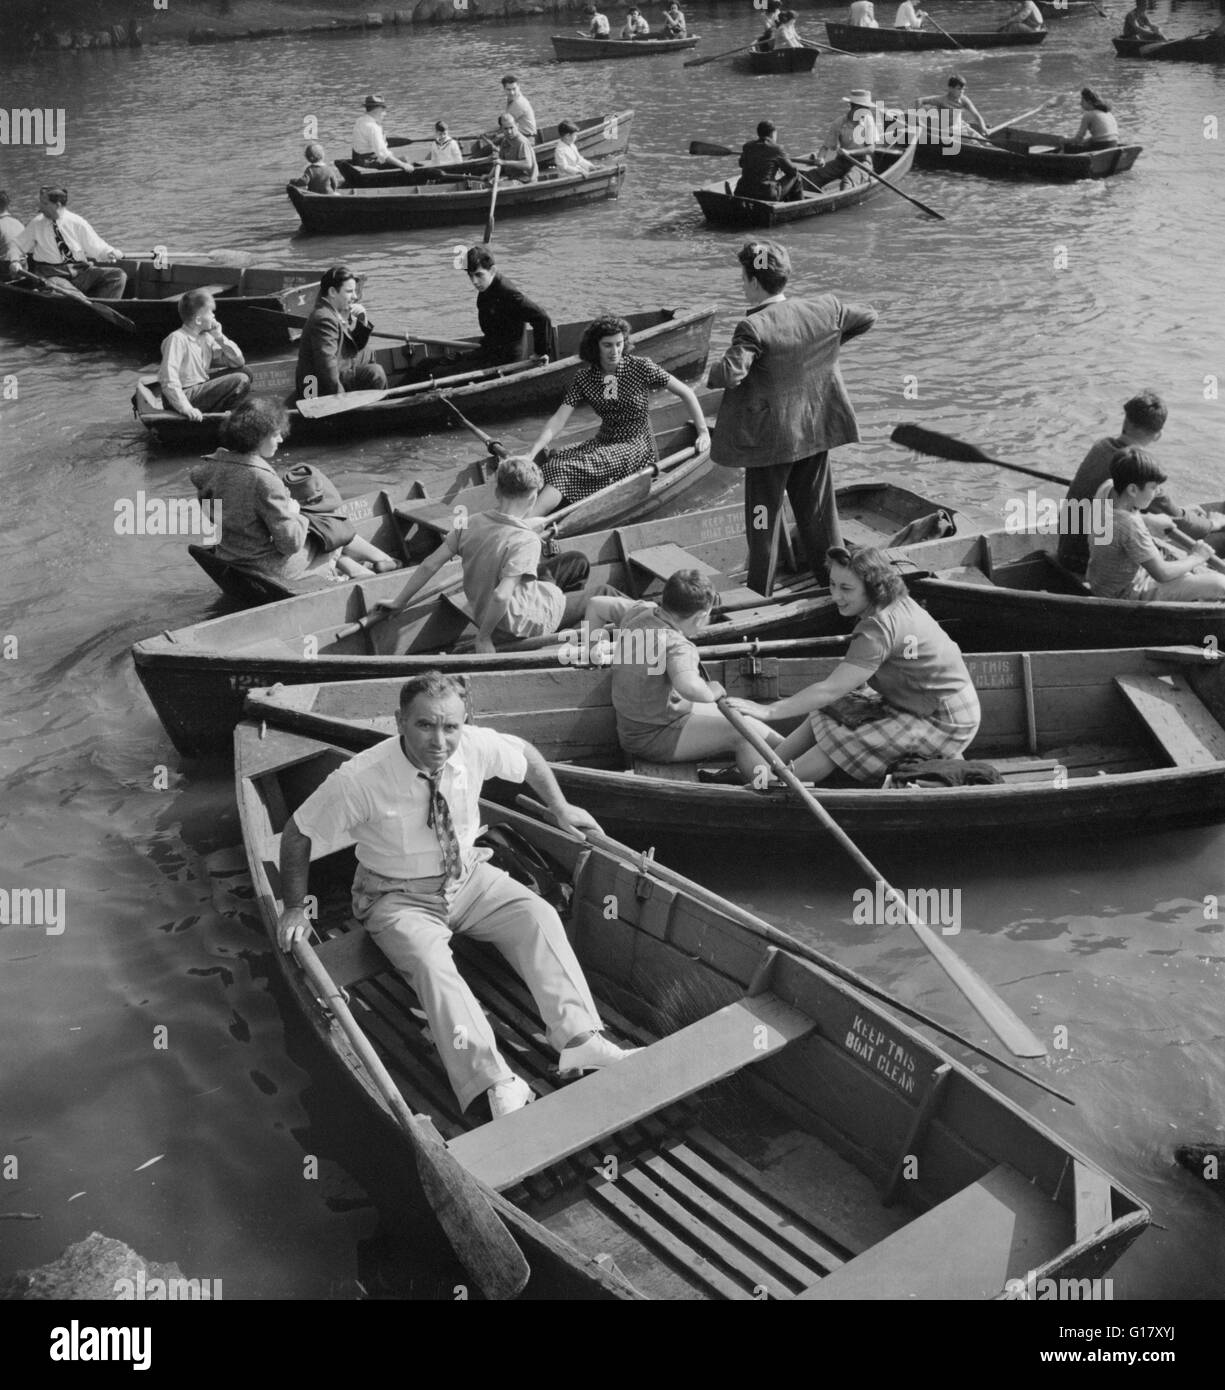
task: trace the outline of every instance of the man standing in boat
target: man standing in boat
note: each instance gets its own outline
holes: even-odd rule
[[[354,843],[358,862],[352,897],[354,915],[416,993],[455,1094],[463,1110],[484,1093],[494,1120],[519,1109],[535,1098],[530,1086],[506,1064],[486,1016],[455,963],[450,942],[455,935],[494,944],[529,987],[564,1077],[609,1066],[633,1054],[606,1040],[593,997],[557,913],[537,895],[488,863],[489,852],[476,850],[482,785],[488,777],[530,785],[563,827],[578,835],[601,828],[590,814],[566,801],[544,757],[526,741],[466,723],[464,679],[429,671],[407,681],[401,690],[396,722],[399,735],[352,757],[299,807],[282,832],[280,868],[284,906],[278,924],[278,944],[285,951],[311,931],[304,903],[312,854]]]
[[[774,585],[784,494],[790,499],[807,561],[818,582],[825,583],[825,552],[842,544],[828,450],[858,440],[857,424],[838,366],[839,345],[869,330],[878,318],[873,307],[844,304],[831,293],[810,300],[790,299],[783,293],[792,269],[786,248],[771,241],[746,242],[738,255],[747,314],[735,328],[731,347],[710,372],[708,386],[725,389],[713,437],[712,460],[721,466],[745,469],[745,522],[749,549],[747,585],[767,597]]]
[[[45,280],[61,279],[86,296],[103,299],[121,299],[127,283],[126,271],[116,266],[95,264],[97,260],[119,261],[123,253],[104,241],[84,218],[67,210],[68,194],[63,186],[44,186],[40,191],[39,201],[40,211],[15,238],[13,244],[20,257],[30,256],[30,270]]]
[[[388,382],[384,368],[375,361],[367,345],[374,331],[364,308],[357,300],[358,290],[356,273],[345,264],[331,266],[321,279],[319,297],[302,333],[296,371],[296,389],[298,397],[336,395],[352,390],[385,388]]]
[[[364,167],[397,167],[409,171],[414,167],[411,161],[399,157],[391,153],[382,127],[386,112],[386,103],[382,96],[371,94],[365,100],[365,114],[355,121],[352,139],[352,163]]]

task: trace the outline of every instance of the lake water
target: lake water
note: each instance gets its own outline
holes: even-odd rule
[[[1094,438],[1118,428],[1122,402],[1143,385],[1158,388],[1171,408],[1160,456],[1180,494],[1221,497],[1222,406],[1210,386],[1220,370],[1223,149],[1207,122],[1221,108],[1223,68],[1119,62],[1108,43],[1116,25],[1079,10],[1034,51],[820,59],[810,77],[752,78],[719,63],[685,71],[679,59],[563,66],[551,61],[551,21],[230,45],[57,55],[4,69],[5,104],[65,109],[68,147],[60,158],[6,148],[2,180],[23,217],[48,177],[68,183],[72,206],[125,251],[247,249],[259,263],[319,266],[344,257],[368,274],[367,304],[380,326],[457,336],[473,330],[472,291],[450,262],[461,232],[302,238],[282,184],[300,171],[303,119],[315,115],[330,156],[340,155],[368,90],[388,95],[390,131],[424,135],[442,115],[460,132],[487,127],[501,105],[500,75],[514,70],[543,121],[634,107],[630,173],[619,201],[544,220],[499,220],[495,241],[503,269],[564,319],[660,304],[717,304],[716,352],[739,316],[736,234],[706,227],[689,190],[727,172],[725,162],[687,157],[691,138],[738,145],[768,115],[793,151],[813,149],[853,86],[904,106],[960,70],[991,123],[1064,93],[1036,122],[1071,134],[1085,82],[1113,101],[1123,133],[1146,147],[1130,175],[1066,187],[915,173],[906,188],[948,217],[935,223],[896,197],[787,231],[798,293],[829,289],[880,309],[879,323],[842,356],[865,442],[836,455],[842,482],[892,474],[927,494],[997,513],[1025,482],[999,469],[916,460],[887,442],[893,425],[910,418],[976,443],[992,456],[1069,474]],[[0,858],[3,885],[64,890],[68,922],[62,936],[10,925],[0,930],[0,1154],[19,1155],[19,1180],[0,1184],[0,1211],[41,1212],[41,1221],[0,1221],[0,1275],[41,1264],[95,1228],[200,1278],[223,1278],[226,1298],[352,1297],[382,1289],[389,1241],[364,1195],[361,1146],[270,986],[274,968],[241,882],[231,775],[226,764],[180,764],[144,697],[127,654],[136,639],[204,617],[215,597],[177,539],[115,535],[116,500],[187,494],[189,458],[152,449],[127,409],[137,357],[119,347],[64,347],[2,326],[0,362],[19,394],[0,403],[5,530],[0,535],[0,635],[17,638],[2,666]],[[962,888],[966,924],[956,948],[1044,1038],[1068,1030],[1048,1077],[1077,1100],[1075,1110],[1012,1081],[1005,1088],[1152,1205],[1157,1222],[1113,1270],[1118,1298],[1215,1299],[1225,1294],[1225,1207],[1171,1159],[1178,1141],[1225,1142],[1221,998],[1225,935],[1203,903],[1225,887],[1225,831],[1213,827],[1155,836],[985,848],[966,840],[922,861],[901,843],[875,856],[892,879]],[[854,875],[835,848],[814,832],[811,856],[783,861],[660,847],[672,862],[982,1042],[984,1030],[908,933],[850,924]],[[320,462],[347,493],[440,474],[473,451],[463,434],[285,449],[283,460]],[[752,38],[757,17],[731,6],[690,16],[707,55]],[[1155,21],[1175,35],[1217,22],[1210,5],[1159,3]],[[425,1298],[449,1287],[446,1267],[424,1265],[399,1284]],[[957,4],[957,28],[998,23],[998,6]],[[501,438],[528,441],[534,421],[507,422]],[[324,1156],[321,1180],[301,1180],[306,1153]],[[806,32],[839,9],[805,11]]]

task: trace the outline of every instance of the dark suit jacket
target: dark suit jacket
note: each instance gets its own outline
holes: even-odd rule
[[[735,190],[738,196],[771,200],[777,197],[778,186],[783,176],[792,176],[799,172],[781,147],[775,141],[756,139],[744,144],[739,161],[742,173]]]
[[[730,348],[709,374],[708,386],[725,388],[713,438],[712,459],[723,466],[753,468],[790,463],[859,439],[855,417],[838,367],[839,344],[871,329],[878,314],[869,306],[845,305],[830,293],[808,300],[786,299],[756,307],[737,325]]]
[[[322,301],[316,304],[302,332],[296,371],[296,390],[299,397],[305,394],[307,376],[314,376],[316,395],[340,394],[340,371],[354,361],[370,339],[372,328],[368,323],[359,323],[350,329],[330,304]]]
[[[483,348],[492,359],[509,362],[520,359],[525,329],[530,326],[533,334],[533,351],[537,356],[552,352],[552,323],[548,314],[498,271],[490,286],[477,294],[477,314],[483,338]]]

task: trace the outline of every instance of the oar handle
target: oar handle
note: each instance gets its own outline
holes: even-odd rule
[[[1197,548],[1199,542],[1176,527],[1165,533],[1175,544],[1189,553]],[[1225,561],[1215,555],[1209,558],[1205,558],[1205,563],[1211,568],[1220,573],[1225,573]]]
[[[911,930],[988,1025],[1015,1055],[1035,1057],[1047,1055],[1045,1046],[1023,1023],[994,991],[912,912],[906,902],[795,774],[730,704],[725,695],[717,701],[720,712],[787,785],[869,878],[881,884],[888,898],[900,907]]]

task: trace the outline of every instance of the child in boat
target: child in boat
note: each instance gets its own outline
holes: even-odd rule
[[[307,162],[307,166],[302,176],[293,182],[295,186],[304,187],[309,193],[331,194],[339,192],[341,180],[335,168],[326,162],[324,147],[320,144],[312,142],[306,146],[304,152]]]
[[[462,514],[437,550],[418,565],[408,583],[395,599],[375,606],[390,616],[404,609],[450,558],[461,557],[464,592],[473,609],[478,630],[475,649],[479,653],[495,652],[495,639],[506,642],[552,634],[584,617],[590,596],[584,588],[591,566],[582,552],[566,552],[542,561],[543,544],[539,528],[529,522],[543,483],[541,471],[529,457],[511,456],[502,460],[496,473],[494,510],[472,516]],[[617,596],[617,591],[603,585],[592,593]]]
[[[1111,506],[1111,526],[1103,528],[1103,535],[1092,537],[1086,579],[1094,596],[1147,601],[1225,601],[1225,574],[1204,568],[1216,555],[1205,541],[1194,542],[1189,554],[1175,560],[1163,557],[1141,513],[1151,505],[1166,477],[1151,454],[1137,447],[1119,450],[1110,465],[1112,487],[1106,493]]]
[[[620,34],[621,39],[625,40],[644,39],[650,36],[650,25],[637,6],[632,6],[628,11],[625,24]]]
[[[905,758],[939,759],[960,758],[979,728],[979,701],[959,648],[909,594],[886,554],[870,546],[851,551],[837,546],[827,551],[831,595],[840,615],[857,619],[846,656],[827,678],[768,706],[737,698],[730,702],[739,713],[768,722],[804,716],[802,724],[779,745],[777,754],[807,782],[822,783],[839,771],[861,783],[879,783],[894,764]]]
[[[239,346],[226,337],[215,315],[215,299],[207,290],[197,289],[180,295],[178,306],[182,326],[163,339],[158,377],[165,406],[195,421],[201,420],[204,413],[229,411],[245,399],[252,388],[252,379]],[[223,370],[215,372],[214,363],[220,363]]]
[[[626,753],[665,763],[690,762],[732,753],[737,768],[704,780],[751,782],[761,759],[718,710],[715,702],[725,694],[723,687],[703,679],[698,651],[691,639],[708,621],[717,596],[709,581],[696,568],[675,571],[667,580],[659,602],[594,599],[589,609],[592,618],[603,623],[615,619],[620,630],[612,679],[612,694],[619,742]],[[753,720],[756,733],[772,746],[782,743],[782,736]]]

